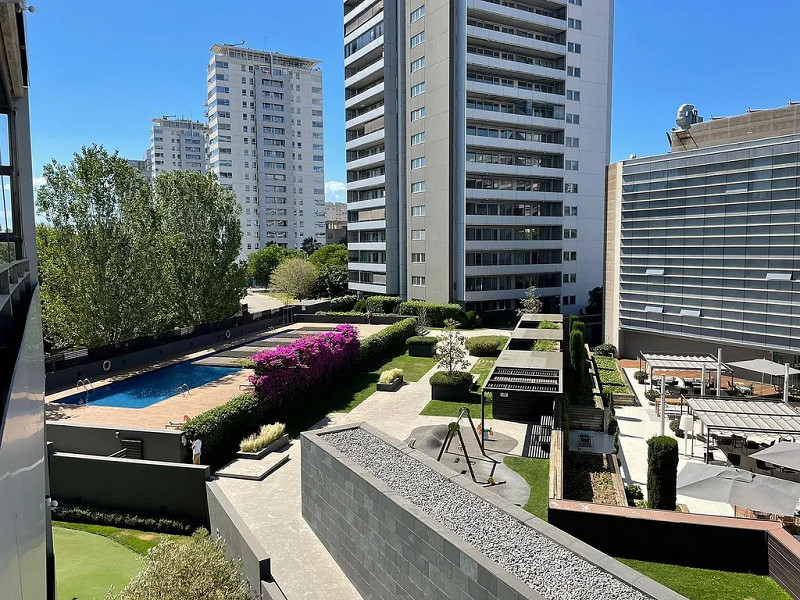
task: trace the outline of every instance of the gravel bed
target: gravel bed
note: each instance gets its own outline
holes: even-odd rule
[[[618,600],[647,600],[647,596],[512,517],[362,429],[352,429],[323,435],[324,439],[434,519],[466,541],[486,556],[546,598],[553,600]]]

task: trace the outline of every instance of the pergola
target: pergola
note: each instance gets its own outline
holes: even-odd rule
[[[641,351],[639,355],[639,370],[643,370],[642,365],[643,361],[648,373],[652,388],[653,382],[653,374],[658,371],[665,372],[674,372],[678,371],[704,373],[718,372],[732,375],[732,370],[727,364],[720,362],[719,358],[709,354],[699,355],[686,355],[660,354]]]
[[[708,437],[730,437],[734,436],[745,437],[747,434],[800,437],[800,413],[789,404],[759,400],[740,400],[722,399],[712,396],[684,396],[684,400],[688,406],[688,412],[704,426]]]

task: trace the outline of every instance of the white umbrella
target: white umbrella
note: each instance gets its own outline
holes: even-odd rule
[[[763,374],[783,377],[785,373],[785,365],[762,358],[755,359],[735,362],[729,362],[727,366],[735,367]],[[790,367],[789,374],[794,375],[800,373],[798,370]]]
[[[678,473],[677,492],[687,496],[726,503],[765,513],[790,516],[794,515],[800,498],[800,484],[768,476],[755,474],[744,470],[690,462]]]
[[[796,470],[800,470],[800,443],[788,442],[780,442],[765,449],[750,455],[752,457],[771,464]]]

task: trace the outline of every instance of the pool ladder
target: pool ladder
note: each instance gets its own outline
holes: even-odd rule
[[[183,384],[177,388],[178,393],[182,395],[188,395],[189,393],[190,388],[189,388],[188,384],[185,383]]]
[[[94,391],[93,385],[89,378],[79,379],[76,384],[76,389],[81,390],[81,387],[88,395],[90,391]]]

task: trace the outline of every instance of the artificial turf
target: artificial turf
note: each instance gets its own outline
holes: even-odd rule
[[[509,456],[505,456],[504,461],[505,465],[522,477],[530,487],[530,496],[523,509],[546,521],[548,516],[549,480],[549,459],[545,459]]]
[[[481,412],[480,394],[476,392],[472,392],[466,401],[457,402],[437,400],[431,400],[423,409],[420,414],[426,416],[458,417],[462,407],[466,407],[470,409],[470,415],[474,418],[480,418]],[[483,357],[478,359],[470,372],[479,376],[477,384],[478,388],[483,385],[497,358],[489,357]],[[486,419],[493,419],[491,399],[491,394],[487,393],[484,407]]]

